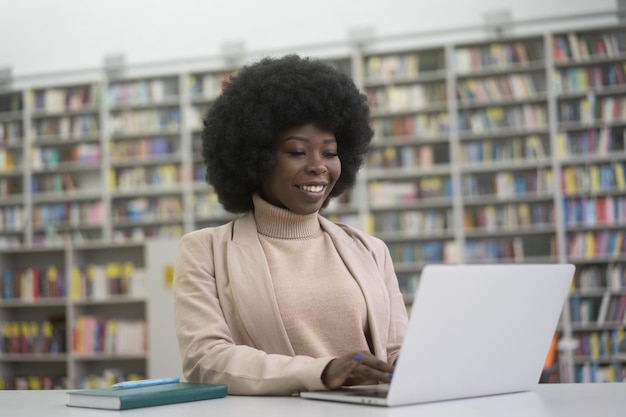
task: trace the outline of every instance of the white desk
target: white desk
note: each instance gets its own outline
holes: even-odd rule
[[[523,393],[387,408],[354,404],[343,404],[303,399],[295,397],[244,397],[230,396],[220,399],[121,411],[81,409],[65,406],[65,391],[0,391],[0,416],[5,417],[136,417],[140,416],[161,417],[205,417],[210,416],[297,417],[383,417],[417,417],[421,416],[436,417],[442,416],[451,417],[477,416],[502,417],[578,417],[622,417],[626,416],[626,383],[611,383],[607,384],[541,384],[535,391]]]

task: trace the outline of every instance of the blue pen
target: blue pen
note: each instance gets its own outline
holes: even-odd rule
[[[125,389],[151,386],[178,383],[180,379],[177,377],[170,378],[162,378],[141,380],[120,382],[112,385],[111,387],[114,388]]]

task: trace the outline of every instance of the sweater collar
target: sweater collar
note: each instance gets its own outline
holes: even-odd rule
[[[313,237],[319,233],[321,229],[317,212],[306,215],[296,214],[286,209],[275,206],[262,199],[258,194],[253,194],[254,211],[257,227],[257,231],[261,234],[272,238],[285,239],[294,239],[301,240]]]

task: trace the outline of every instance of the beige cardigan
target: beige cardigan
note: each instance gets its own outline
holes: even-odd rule
[[[188,381],[227,384],[230,394],[251,395],[286,395],[305,390],[324,389],[320,376],[331,357],[315,358],[295,355],[282,322],[274,294],[268,266],[258,237],[254,215],[250,213],[222,226],[194,231],[181,238],[175,267],[174,292],[175,325],[183,366],[183,374]],[[407,313],[387,247],[382,241],[348,226],[337,225],[320,216],[320,224],[333,240],[339,254],[361,287],[366,303],[374,353],[379,358],[391,363],[396,359],[407,325]]]

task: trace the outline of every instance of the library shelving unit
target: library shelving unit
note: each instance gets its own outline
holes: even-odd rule
[[[191,142],[191,153],[190,157],[191,173],[191,191],[190,196],[193,216],[192,223],[194,228],[214,226],[229,221],[233,216],[225,211],[217,199],[217,195],[205,181],[205,168],[202,156],[202,144],[200,135],[203,127],[203,120],[212,102],[220,94],[223,82],[227,81],[230,76],[235,73],[236,69],[230,69],[217,72],[198,72],[188,74],[186,78],[186,86],[188,97],[185,115],[188,119],[188,132]]]
[[[97,84],[77,84],[34,89],[28,92],[27,108],[29,121],[26,128],[28,162],[25,166],[26,181],[29,185],[29,191],[26,195],[30,202],[30,219],[26,241],[34,245],[54,245],[73,235],[73,240],[86,239],[93,240],[102,239],[102,227],[104,216],[101,196],[103,187],[101,158],[102,150],[99,97],[100,89]]]
[[[23,171],[25,166],[24,111],[24,93],[19,91],[0,93],[0,246],[10,246],[23,244],[24,235],[23,231],[26,221],[27,214],[25,210],[25,180]]]
[[[625,361],[618,350],[619,342],[625,338],[626,282],[626,181],[624,172],[626,157],[626,27],[554,33],[551,38],[551,47],[554,64],[553,74],[557,125],[556,142],[561,175],[562,208],[567,260],[578,265],[574,288],[570,298],[571,315],[574,337],[578,342],[574,359],[576,380],[583,382],[614,380],[616,375],[623,375]]]
[[[579,29],[388,49],[362,46],[326,60],[353,77],[371,104],[371,121],[375,131],[371,152],[353,190],[332,202],[322,213],[332,220],[353,225],[382,238],[388,244],[408,307],[425,263],[571,262],[577,265],[574,285],[557,332],[560,381],[623,381],[626,362],[616,348],[625,337],[626,295],[626,165],[626,26]],[[0,324],[0,380],[8,387],[80,386],[131,374],[153,377],[167,374],[162,365],[175,363],[176,351],[168,317],[170,296],[160,277],[174,255],[177,239],[186,232],[232,220],[206,182],[201,153],[202,118],[221,90],[221,83],[239,69],[230,62],[221,67],[127,76],[102,74],[91,80],[0,91]],[[79,338],[86,327],[112,331],[123,320],[148,329],[142,349],[137,343],[128,351],[115,351],[115,342]],[[141,285],[129,286],[129,275],[137,277]]]
[[[522,261],[527,262],[556,261],[553,194],[554,182],[550,156],[547,95],[543,37],[539,36],[459,46],[455,47],[457,104],[463,219],[465,235],[463,254],[466,262]]]
[[[107,87],[107,102],[108,108],[107,131],[111,146],[108,162],[107,187],[111,210],[111,232],[113,241],[141,240],[148,238],[180,237],[184,229],[184,200],[182,185],[185,179],[185,168],[182,154],[188,152],[182,136],[181,91],[182,77],[177,74],[149,78],[110,80]]]
[[[115,245],[91,245],[75,246],[68,251],[69,279],[65,295],[68,306],[67,320],[70,336],[68,369],[69,383],[77,387],[94,385],[94,376],[101,376],[110,383],[110,379],[128,378],[132,375],[145,376],[147,365],[146,288],[145,259],[144,245],[139,243],[128,243]]]
[[[32,387],[50,388],[66,385],[62,379],[68,376],[66,367],[68,359],[67,340],[67,320],[64,282],[65,256],[63,248],[43,248],[27,250],[5,250],[0,256],[0,264],[2,268],[2,301],[0,305],[0,319],[2,323],[2,355],[0,355],[0,381],[5,388],[12,388],[17,376],[30,376]],[[38,269],[33,268],[33,257],[37,258]],[[17,279],[12,278],[18,271],[24,275]],[[35,293],[35,287],[40,293]]]
[[[156,375],[165,376],[160,370],[158,358],[160,353],[149,348],[151,340],[155,346],[168,346],[167,355],[176,355],[171,359],[175,364],[177,354],[171,340],[161,341],[160,337],[173,335],[173,324],[168,322],[168,313],[162,309],[170,303],[158,277],[163,273],[159,269],[172,266],[177,240],[154,239],[148,242],[133,242],[112,244],[96,243],[22,249],[5,249],[0,254],[0,269],[2,273],[0,311],[2,338],[0,342],[0,389],[46,389],[108,386],[118,380]],[[149,275],[154,278],[151,282],[146,279]],[[148,266],[148,261],[159,267]]]
[[[559,261],[555,192],[557,186],[550,123],[551,101],[549,59],[545,34],[456,45],[454,49],[455,96],[458,133],[458,155],[460,198],[462,209],[462,260],[469,263],[480,262],[494,263],[501,262],[550,263]],[[541,381],[553,381],[562,379],[560,366],[547,361]],[[558,338],[569,339],[568,309],[564,309],[562,321],[566,328],[556,332],[551,357],[556,357]],[[568,369],[563,366],[564,374],[568,374]]]
[[[372,112],[372,123],[375,135],[365,174],[368,212],[367,231],[380,237],[387,242],[396,266],[399,281],[408,302],[413,294],[420,270],[426,262],[444,262],[446,248],[454,239],[452,184],[450,164],[449,119],[447,92],[446,50],[443,46],[424,49],[381,54],[366,54],[362,57],[363,75],[363,88],[368,98]]]

